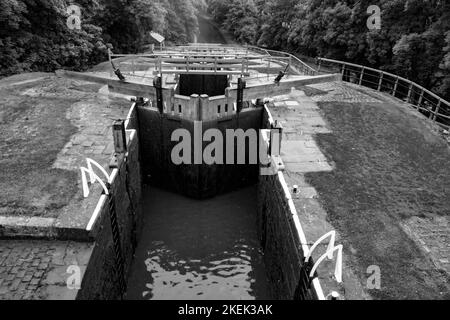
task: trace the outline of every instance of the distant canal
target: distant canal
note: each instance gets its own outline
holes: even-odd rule
[[[154,188],[146,187],[143,198],[144,216],[143,235],[137,249],[128,284],[127,299],[169,299],[173,300],[186,299],[219,299],[223,300],[254,299],[269,299],[267,283],[262,255],[257,237],[256,222],[256,186],[207,200],[196,200]]]

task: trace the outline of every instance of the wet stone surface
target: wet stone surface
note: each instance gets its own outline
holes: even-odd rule
[[[75,265],[80,267],[82,273],[85,269],[91,253],[92,247],[88,244],[69,242],[31,241],[0,240],[0,300],[74,299],[78,290],[68,290],[66,282],[70,274],[66,272],[69,266]]]

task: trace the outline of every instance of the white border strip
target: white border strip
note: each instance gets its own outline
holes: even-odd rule
[[[323,292],[323,290],[321,286],[320,282],[318,278],[314,278],[312,282],[314,288],[316,292],[319,301],[320,300],[327,300]]]
[[[302,248],[304,256],[306,256],[309,252],[309,247],[307,241],[306,236],[301,225],[300,219],[299,219],[296,208],[294,203],[283,173],[282,171],[278,172],[278,177],[284,191],[286,199],[288,200],[288,204],[291,212],[295,227],[296,227]],[[323,290],[321,286],[318,278],[314,278],[312,282],[315,291],[319,300],[326,300]]]
[[[101,195],[101,196],[94,211],[86,228],[86,231],[90,232],[93,228],[98,219],[102,209],[106,201],[107,197],[106,195]],[[133,103],[127,115],[127,117],[124,123],[125,128],[126,132],[130,133],[130,138],[126,145],[131,145],[137,134],[137,131],[134,129],[127,129],[128,126],[133,115],[133,113],[137,112],[136,107],[136,103]],[[119,169],[114,169],[111,174],[110,178],[111,184],[113,184],[119,172]]]
[[[99,200],[95,210],[85,230],[89,232],[92,231],[94,225],[106,201],[107,197],[106,195],[102,195]]]
[[[266,104],[264,107],[264,110],[265,108],[267,115],[268,113],[268,120],[270,125],[274,126],[275,124],[275,122],[272,116],[270,111],[267,106]]]

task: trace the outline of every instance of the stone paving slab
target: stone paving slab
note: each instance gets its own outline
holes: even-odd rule
[[[298,187],[298,193],[292,196],[301,223],[310,246],[318,239],[330,231],[335,230],[327,221],[327,212],[321,205],[319,201],[320,196],[315,189],[306,182],[304,174],[310,172],[333,171],[333,164],[327,160],[314,140],[314,135],[320,133],[331,133],[320,114],[317,104],[302,92],[294,89],[290,95],[275,97],[274,105],[269,108],[274,119],[283,125],[283,140],[281,148],[281,156],[285,165],[284,175],[289,188],[292,194],[294,185]],[[319,268],[319,276],[325,295],[334,290],[338,291],[346,299],[371,299],[370,295],[366,293],[363,286],[351,267],[352,263],[344,254],[343,263],[343,284],[339,285],[334,278],[335,261],[324,261]],[[326,242],[317,248],[313,256],[316,260],[326,252],[327,244]],[[337,245],[339,242],[339,234],[337,234]]]
[[[109,164],[114,151],[112,128],[114,120],[126,118],[131,105],[130,101],[116,95],[110,95],[109,91],[87,82],[75,80],[63,79],[54,76],[46,82],[39,81],[36,85],[27,85],[19,93],[26,99],[51,99],[56,98],[63,100],[65,95],[71,105],[67,108],[66,117],[76,130],[58,154],[55,161],[49,164],[51,169],[75,172],[77,177],[69,182],[73,184],[73,189],[77,192],[71,194],[66,205],[55,210],[50,219],[45,216],[35,216],[31,213],[27,216],[10,215],[4,210],[0,215],[0,237],[24,237],[73,239],[80,239],[87,236],[86,227],[97,204],[101,191],[96,187],[92,188],[91,197],[83,199],[80,167],[86,167],[86,159],[90,158],[96,161],[108,171]],[[8,139],[16,139],[21,138],[25,129],[27,135],[32,140],[38,139],[35,127],[24,127],[21,123],[14,126]],[[33,106],[28,117],[34,119],[34,113],[41,112],[44,106]],[[33,156],[25,150],[19,150],[21,155],[26,159]],[[58,130],[59,123],[49,123],[44,125],[51,126]],[[74,234],[73,230],[80,230],[79,234]],[[39,202],[41,199],[29,200]],[[67,230],[68,237],[64,236]]]

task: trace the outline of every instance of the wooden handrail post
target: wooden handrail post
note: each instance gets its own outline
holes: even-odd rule
[[[342,80],[345,81],[345,64],[343,64],[342,69]]]

